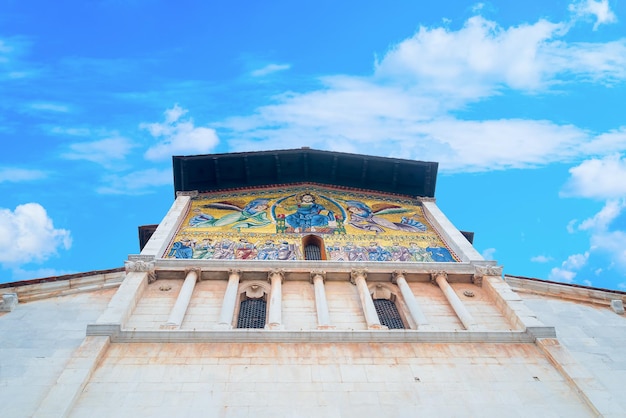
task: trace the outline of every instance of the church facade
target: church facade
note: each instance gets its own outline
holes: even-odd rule
[[[124,269],[42,283],[27,283],[3,289],[10,309],[0,317],[0,331],[18,327],[20,314],[26,338],[36,338],[36,324],[67,311],[69,326],[49,325],[57,330],[29,351],[0,347],[30,374],[36,357],[57,358],[56,368],[41,367],[40,385],[28,396],[22,393],[27,384],[7,361],[0,370],[9,370],[2,402],[9,416],[59,417],[130,416],[316,417],[423,416],[624,416],[626,404],[620,395],[626,375],[624,293],[581,288],[505,276],[495,261],[484,259],[438,207],[434,197],[438,164],[301,149],[265,152],[174,157],[175,202],[158,226],[145,237],[140,254],[128,255]]]

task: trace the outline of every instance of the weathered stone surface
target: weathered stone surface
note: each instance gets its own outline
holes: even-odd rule
[[[0,300],[0,312],[9,312],[11,311],[17,306],[18,302],[18,297],[16,293],[4,293],[3,295],[2,293],[2,297]]]

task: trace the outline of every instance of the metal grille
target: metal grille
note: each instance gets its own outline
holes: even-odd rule
[[[373,301],[381,324],[386,326],[390,329],[403,329],[405,328],[401,318],[398,310],[394,302],[390,300],[386,299],[374,299]]]
[[[266,301],[262,299],[248,299],[241,301],[237,325],[237,328],[264,328],[266,317]]]
[[[305,247],[305,259],[308,260],[321,260],[321,254],[320,247],[315,244],[307,244]]]

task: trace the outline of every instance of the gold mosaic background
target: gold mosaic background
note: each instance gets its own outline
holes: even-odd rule
[[[315,186],[290,187],[201,195],[193,199],[190,209],[183,224],[165,254],[166,258],[284,260],[305,259],[302,247],[302,238],[312,234],[320,237],[324,240],[325,259],[340,261],[411,261],[415,262],[458,261],[424,217],[421,207],[417,201],[367,193],[331,189]]]

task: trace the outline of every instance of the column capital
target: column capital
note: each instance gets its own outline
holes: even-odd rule
[[[448,276],[446,272],[444,271],[431,271],[431,283],[437,285],[437,278],[442,277],[447,280]]]
[[[272,276],[279,275],[281,279],[281,283],[283,282],[285,277],[285,273],[283,269],[272,269],[268,272],[267,281],[271,283]]]
[[[350,273],[350,279],[351,283],[356,285],[356,279],[359,277],[363,277],[365,280],[367,277],[367,270],[365,269],[352,269]]]
[[[242,273],[240,269],[232,268],[228,270],[228,275],[229,277],[233,275],[237,275],[241,277]]]
[[[391,281],[393,284],[397,284],[397,280],[399,276],[400,277],[406,278],[406,271],[404,271],[396,270],[392,272]]]
[[[432,197],[418,196],[416,198],[417,201],[422,203],[425,202],[431,202],[435,203],[436,202],[436,198]]]
[[[326,272],[324,271],[318,270],[314,270],[310,272],[310,282],[313,283],[316,276],[320,276],[322,278],[322,282],[325,282],[326,278]]]
[[[195,272],[197,277],[196,276],[196,281],[200,281],[201,279],[201,275],[202,271],[201,268],[195,267],[191,267],[193,268],[187,268],[184,270],[185,274],[185,278],[186,277],[192,272]]]

